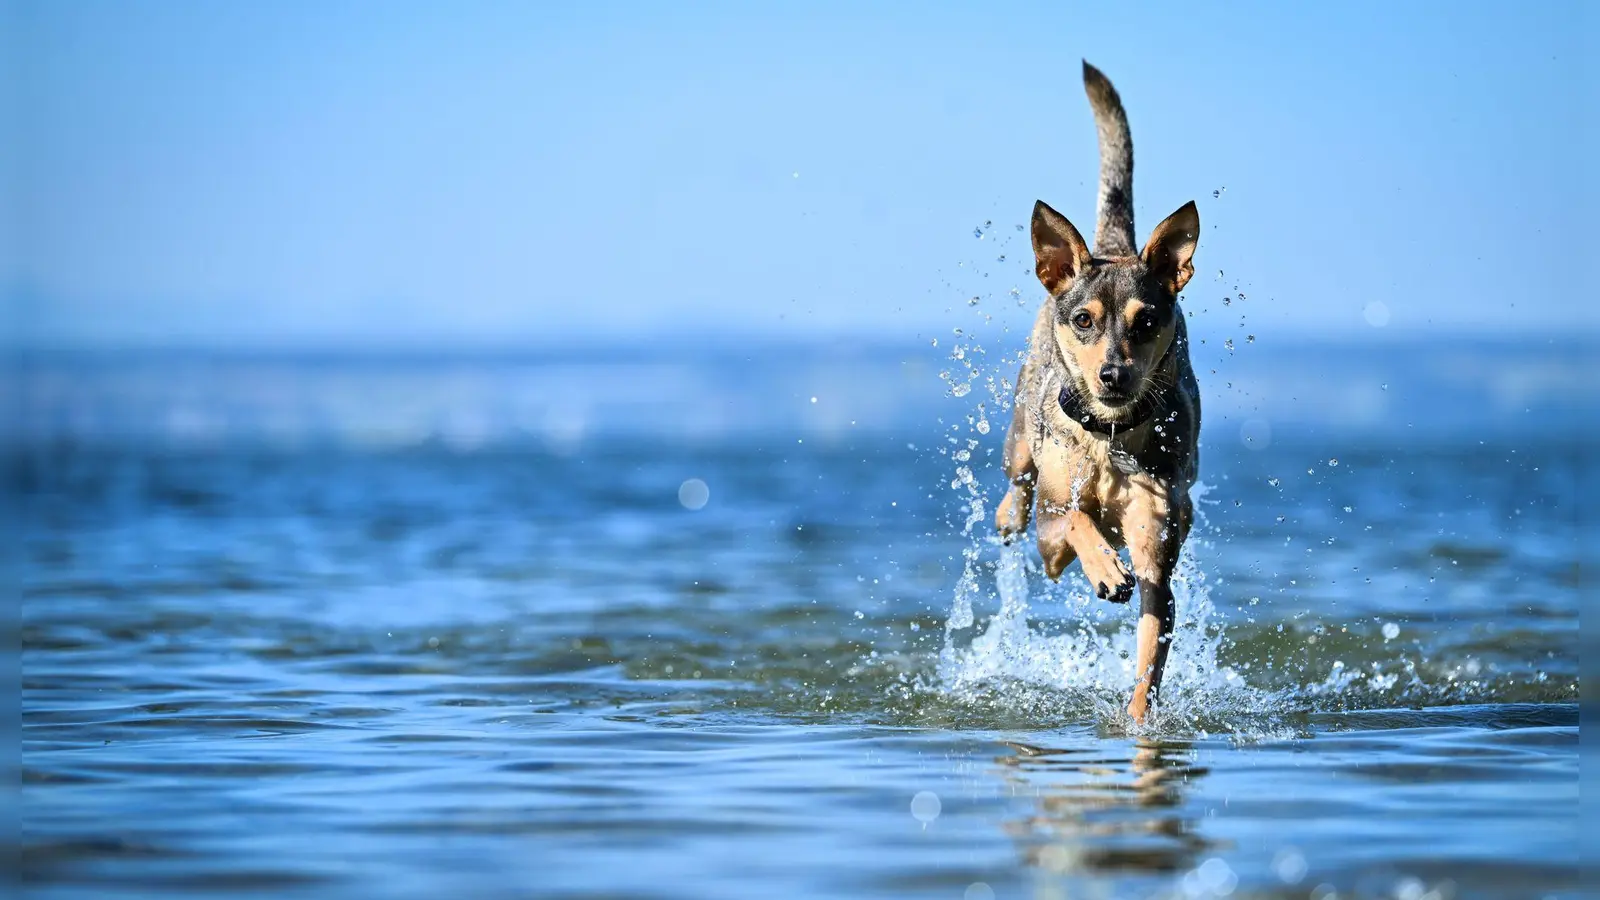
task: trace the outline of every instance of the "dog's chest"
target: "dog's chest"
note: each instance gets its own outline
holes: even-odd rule
[[[1109,440],[1079,432],[1044,442],[1034,450],[1039,476],[1040,499],[1053,511],[1076,509],[1094,516],[1115,519],[1137,498],[1157,494],[1165,494],[1165,489],[1154,476],[1137,468],[1126,448]]]

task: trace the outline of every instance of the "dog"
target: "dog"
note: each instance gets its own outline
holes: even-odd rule
[[[1039,200],[1034,207],[1030,228],[1037,276],[1049,295],[1039,312],[1019,374],[1003,459],[1010,486],[996,513],[996,528],[1007,542],[1026,531],[1037,500],[1037,544],[1047,575],[1056,581],[1075,558],[1098,597],[1125,604],[1137,583],[1141,608],[1137,630],[1136,681],[1126,713],[1141,724],[1158,695],[1175,619],[1171,577],[1194,516],[1189,491],[1197,476],[1201,404],[1178,295],[1191,278],[1200,225],[1196,205],[1190,201],[1157,225],[1142,250],[1136,251],[1132,199],[1132,146],[1126,115],[1117,91],[1103,74],[1085,60],[1082,72],[1098,135],[1100,171],[1094,251],[1067,218]],[[1123,546],[1129,550],[1131,572],[1118,553]]]

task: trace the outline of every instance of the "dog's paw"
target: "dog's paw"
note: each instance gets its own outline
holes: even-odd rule
[[[1101,552],[1084,555],[1081,559],[1084,574],[1095,591],[1097,597],[1117,603],[1126,603],[1131,599],[1136,583],[1134,577],[1130,574],[1117,553],[1105,547]]]
[[[1019,492],[1016,487],[1011,487],[1003,498],[996,511],[996,527],[999,533],[1008,543],[1013,537],[1026,531],[1028,525],[1031,502],[1026,502],[1018,496]]]

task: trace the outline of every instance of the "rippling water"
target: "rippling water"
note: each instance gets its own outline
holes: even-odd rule
[[[1278,438],[1241,444],[1253,406],[1207,418],[1202,527],[1186,568],[1170,703],[1150,729],[1131,729],[1116,711],[1126,687],[1128,609],[1093,600],[1079,581],[1047,585],[1027,560],[962,531],[972,499],[996,493],[997,431],[976,449],[977,494],[952,489],[951,446],[967,446],[970,404],[895,405],[901,383],[938,383],[929,369],[896,361],[860,380],[835,359],[690,404],[675,398],[729,374],[688,367],[566,391],[571,365],[537,361],[517,370],[440,362],[376,371],[354,365],[233,363],[195,379],[182,370],[72,367],[36,373],[23,455],[22,879],[34,896],[225,895],[246,889],[303,896],[1331,896],[1578,896],[1579,572],[1595,564],[1596,529],[1580,519],[1582,459],[1597,445],[1583,433],[1431,429],[1427,439],[1345,423],[1319,432],[1274,414]],[[973,626],[947,627],[963,570],[973,572]],[[710,500],[693,510],[679,496],[687,479],[704,480]],[[328,423],[368,423],[341,438]]]

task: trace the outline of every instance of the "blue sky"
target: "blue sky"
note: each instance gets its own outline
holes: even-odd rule
[[[1283,338],[1369,332],[1372,303],[1388,311],[1384,332],[1600,330],[1587,279],[1586,159],[1581,110],[1594,108],[1581,43],[1600,18],[1577,0],[1516,6],[1471,3],[1187,4],[1144,1],[1128,4],[827,4],[21,3],[7,7],[11,80],[0,148],[13,214],[0,223],[0,277],[25,339],[51,344],[530,344],[594,338],[944,334],[968,294],[1021,288],[1025,303],[988,306],[1022,323],[1042,297],[1016,226],[1041,197],[1091,232],[1096,154],[1078,63],[1086,56],[1115,80],[1129,108],[1137,156],[1135,199],[1141,236],[1185,200],[1199,201],[1204,229],[1190,305],[1245,290],[1251,329]]]

